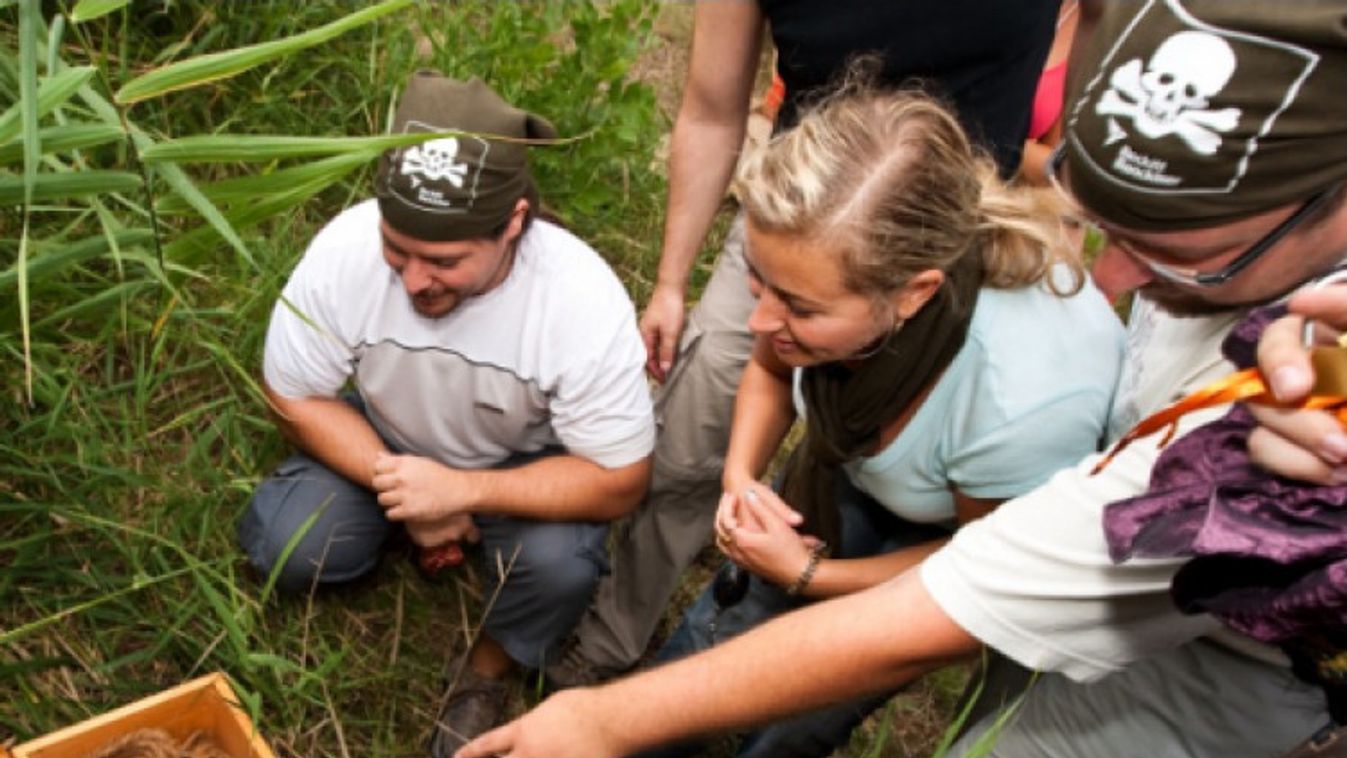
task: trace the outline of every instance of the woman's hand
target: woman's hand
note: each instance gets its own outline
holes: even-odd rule
[[[816,538],[800,535],[795,528],[801,521],[801,517],[768,488],[761,485],[752,485],[737,496],[727,493],[722,498],[720,511],[717,515],[717,529],[720,548],[731,560],[762,578],[785,588],[793,585],[809,562],[813,550],[817,544]]]

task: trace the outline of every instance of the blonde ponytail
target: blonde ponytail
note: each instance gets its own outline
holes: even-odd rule
[[[1063,220],[1072,210],[1059,192],[1049,189],[1005,184],[990,160],[982,160],[977,168],[982,189],[979,201],[985,286],[1003,289],[1020,288],[1043,282],[1056,294],[1064,296],[1078,292],[1086,281],[1086,270],[1077,246],[1070,243]],[[1053,270],[1059,266],[1067,273],[1066,277],[1054,275]]]

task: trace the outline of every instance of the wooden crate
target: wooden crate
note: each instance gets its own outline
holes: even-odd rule
[[[143,728],[160,728],[179,741],[197,731],[206,731],[232,758],[275,758],[274,754],[255,729],[223,674],[213,673],[145,698],[118,709],[35,739],[12,748],[12,758],[82,758],[117,738]]]

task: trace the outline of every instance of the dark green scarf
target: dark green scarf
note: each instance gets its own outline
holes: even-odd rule
[[[786,464],[782,487],[783,499],[806,518],[800,531],[825,539],[835,552],[840,549],[840,520],[833,485],[843,463],[872,452],[884,427],[900,415],[946,368],[963,345],[984,274],[980,254],[965,254],[946,274],[946,280],[931,300],[874,354],[852,369],[837,361],[804,369],[801,383],[806,413],[806,433]]]

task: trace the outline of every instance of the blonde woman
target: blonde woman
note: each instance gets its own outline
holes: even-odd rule
[[[796,605],[869,587],[919,562],[956,529],[1095,450],[1103,435],[1123,348],[1122,326],[1099,293],[1086,282],[1081,261],[1063,236],[1059,201],[1051,194],[1004,186],[990,159],[973,149],[954,117],[933,100],[916,93],[873,93],[856,86],[826,102],[747,161],[735,181],[745,212],[750,284],[758,301],[748,323],[757,340],[739,388],[716,525],[717,543],[730,560],[753,574],[743,601],[703,592],[660,657],[673,658],[715,643]],[[806,716],[759,731],[741,746],[745,755],[827,755],[877,701]],[[757,483],[798,412],[806,420],[805,435],[784,469],[779,495]]]

